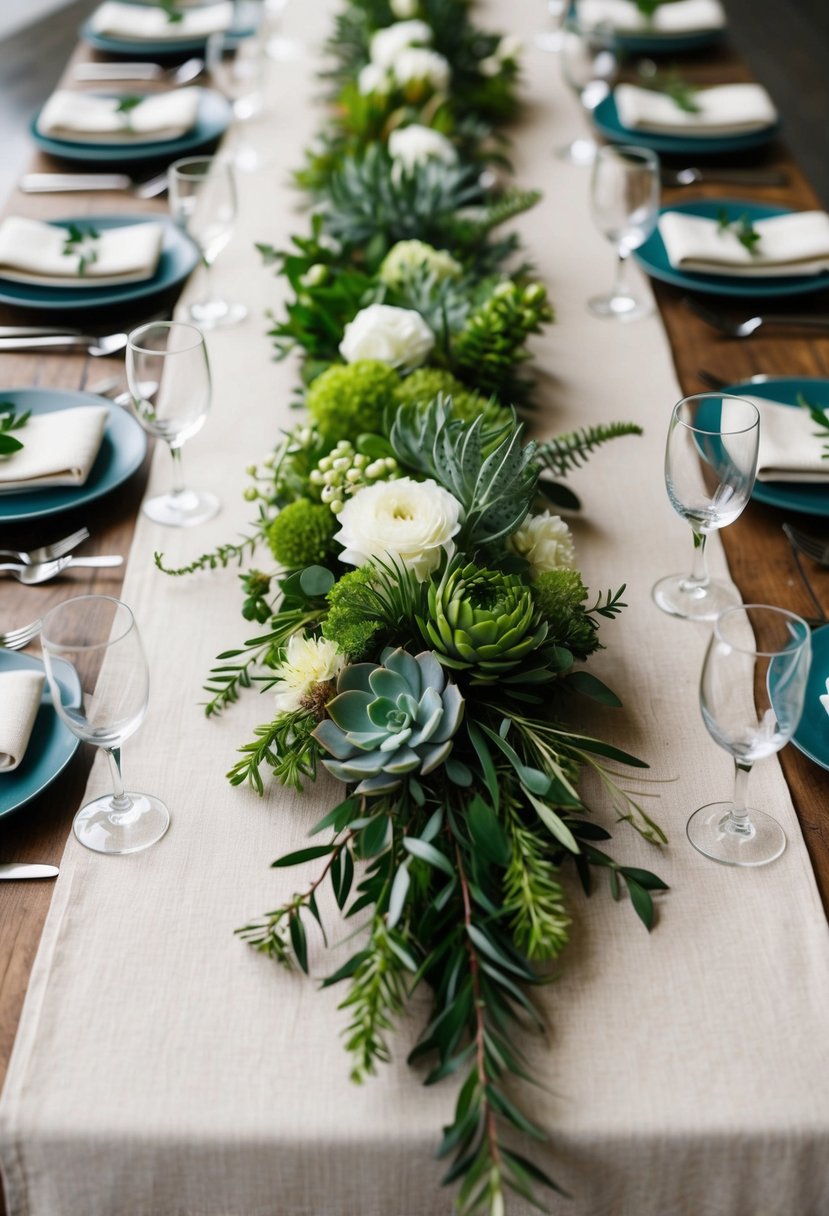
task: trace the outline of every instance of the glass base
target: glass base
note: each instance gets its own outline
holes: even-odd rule
[[[246,318],[248,310],[244,305],[217,299],[190,304],[186,311],[187,318],[203,330],[231,325],[241,322]]]
[[[76,815],[73,825],[74,835],[83,846],[95,852],[109,854],[128,854],[146,849],[161,839],[169,827],[170,815],[166,805],[154,796],[138,793],[127,793],[132,805],[127,811],[119,812],[114,810],[112,796],[106,795],[87,804]]]
[[[556,154],[557,158],[571,164],[586,167],[592,166],[596,157],[598,146],[592,138],[583,137],[575,139],[565,147],[557,150]]]
[[[700,853],[722,864],[749,867],[765,865],[777,859],[786,848],[786,837],[782,828],[774,818],[763,812],[748,808],[749,823],[741,825],[746,831],[734,830],[730,814],[732,804],[728,802],[717,802],[700,807],[689,819],[686,828],[689,841]]]
[[[305,52],[303,44],[298,40],[278,35],[270,38],[266,45],[266,52],[269,58],[277,62],[294,62],[304,58]]]
[[[588,309],[594,315],[601,318],[610,318],[627,321],[644,317],[652,313],[652,305],[650,300],[641,300],[632,296],[608,294],[601,296],[593,297],[588,300]]]
[[[561,49],[563,41],[563,32],[559,29],[537,33],[532,40],[537,48],[547,53],[558,53]]]
[[[689,620],[712,620],[727,608],[735,606],[740,602],[732,588],[711,579],[704,587],[691,583],[687,575],[677,574],[663,578],[655,584],[652,590],[652,597],[659,608],[670,615]]]
[[[170,494],[161,495],[145,500],[142,506],[143,513],[155,522],[166,526],[181,527],[191,527],[205,522],[214,517],[221,509],[221,501],[210,492],[185,490],[176,495]]]
[[[273,164],[272,156],[262,154],[251,144],[245,144],[237,147],[230,156],[230,162],[235,170],[242,172],[256,172]]]

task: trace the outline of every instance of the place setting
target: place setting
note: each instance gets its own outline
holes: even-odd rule
[[[672,0],[668,3],[643,3],[636,0],[578,0],[577,8],[580,21],[587,27],[607,26],[612,32],[618,48],[630,55],[675,55],[707,49],[722,37],[726,26],[726,12],[719,0]]]
[[[247,38],[255,33],[259,19],[259,5],[253,0],[218,0],[214,3],[195,6],[185,5],[154,5],[124,0],[104,0],[82,26],[81,36],[93,49],[117,56],[155,56],[160,58],[186,55],[203,50],[211,34],[231,32],[236,38]]]

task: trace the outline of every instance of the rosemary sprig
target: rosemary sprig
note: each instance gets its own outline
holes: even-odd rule
[[[18,430],[24,427],[29,419],[31,411],[27,411],[18,414],[13,403],[8,402],[0,402],[0,456],[9,456],[22,449],[24,445],[19,439],[10,434],[11,431]]]
[[[63,256],[78,256],[78,275],[83,276],[90,265],[97,261],[99,255],[95,244],[100,238],[100,234],[96,229],[91,227],[83,229],[71,223],[66,228],[67,236],[62,250]]]
[[[718,232],[731,231],[737,238],[740,244],[744,246],[753,257],[759,255],[758,245],[761,240],[761,234],[756,231],[747,214],[743,213],[737,220],[731,221],[727,210],[723,208],[718,213]]]

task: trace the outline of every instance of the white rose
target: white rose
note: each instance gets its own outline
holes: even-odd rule
[[[379,276],[382,282],[393,287],[405,281],[409,273],[423,267],[439,281],[448,278],[458,278],[462,273],[463,267],[447,251],[436,249],[428,243],[418,240],[405,240],[396,243],[385,257],[379,269]]]
[[[502,65],[500,60],[495,56],[489,56],[480,60],[478,66],[480,73],[487,77],[495,77],[499,75]]]
[[[392,70],[397,82],[402,86],[412,82],[427,82],[435,91],[447,91],[452,73],[448,60],[437,52],[424,48],[410,46],[400,51],[393,61]]]
[[[500,41],[495,52],[496,57],[502,62],[512,61],[513,62],[517,61],[523,49],[523,44],[521,39],[515,35],[505,35]]]
[[[367,95],[372,93],[383,94],[389,93],[393,86],[392,78],[387,70],[374,63],[367,63],[358,74],[358,89],[361,95]]]
[[[430,159],[434,159],[446,164],[454,164],[457,160],[457,152],[453,144],[439,132],[418,124],[395,129],[389,136],[388,151],[393,160],[408,170]]]
[[[415,45],[428,46],[432,41],[432,31],[429,25],[420,20],[405,20],[393,24],[376,32],[371,38],[369,56],[371,62],[384,69],[392,68],[399,54],[407,48]]]
[[[381,560],[394,559],[414,572],[419,581],[424,581],[439,564],[444,553],[450,558],[455,552],[454,537],[460,529],[462,508],[457,499],[433,480],[418,482],[410,478],[402,478],[394,481],[380,482],[361,489],[346,502],[338,517],[341,527],[334,539],[345,547],[339,559],[346,564],[361,566],[376,558]]]
[[[434,346],[435,338],[431,329],[418,312],[388,305],[374,304],[362,309],[346,327],[338,350],[347,364],[371,358],[403,370],[412,370],[423,364]]]
[[[568,525],[559,517],[545,510],[543,514],[527,517],[521,526],[509,539],[509,544],[515,552],[526,558],[530,565],[531,578],[543,573],[560,568],[575,569],[575,549]]]
[[[301,708],[304,699],[317,684],[333,680],[345,666],[345,658],[335,642],[322,638],[316,639],[306,637],[298,632],[290,637],[286,650],[286,657],[282,664],[276,669],[279,679],[275,686],[275,705],[277,712],[291,712]]]
[[[394,16],[401,20],[412,18],[416,14],[418,7],[418,0],[390,0],[390,7]]]

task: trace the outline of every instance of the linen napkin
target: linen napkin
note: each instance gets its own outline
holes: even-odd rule
[[[762,482],[829,483],[829,460],[822,459],[823,442],[807,410],[764,399],[740,394],[755,405],[760,415],[757,479]]]
[[[777,112],[767,91],[760,85],[748,83],[724,85],[701,89],[694,93],[693,100],[699,109],[693,113],[682,110],[667,94],[627,84],[621,84],[613,91],[620,124],[629,129],[658,133],[665,132],[689,136],[737,135],[763,129],[777,122]]]
[[[66,90],[58,90],[49,99],[42,110],[36,128],[43,135],[68,138],[78,142],[117,142],[132,143],[176,138],[192,128],[196,122],[200,93],[197,88],[186,88],[158,94],[149,94],[126,113],[118,110],[120,99]]]
[[[725,12],[719,0],[677,0],[659,5],[650,18],[641,13],[633,0],[579,0],[578,9],[579,22],[589,28],[605,23],[621,34],[643,34],[658,36],[673,36],[722,29],[726,23]]]
[[[156,271],[163,239],[163,226],[157,223],[146,223],[99,230],[99,237],[67,248],[68,228],[12,215],[0,223],[0,277],[7,280],[44,286],[95,287],[142,281],[151,278]],[[86,257],[86,265],[81,268],[81,259]]]
[[[0,494],[64,486],[81,486],[86,482],[100,448],[109,412],[107,406],[80,406],[80,407],[32,415],[24,427],[17,433],[24,447],[10,456],[0,457]]]
[[[0,776],[16,769],[23,759],[28,745],[40,703],[45,676],[41,672],[30,670],[18,670],[0,674]]]
[[[233,21],[233,5],[231,1],[211,4],[189,9],[180,9],[181,20],[171,22],[164,11],[156,6],[125,3],[120,0],[105,0],[92,15],[91,21],[92,29],[99,35],[138,40],[151,39],[178,41],[193,38],[207,37],[211,34],[229,29]]]
[[[668,210],[660,216],[658,227],[671,266],[682,271],[740,277],[772,277],[812,275],[829,270],[829,215],[820,211],[795,212],[755,222],[752,230],[761,237],[751,251],[742,244],[733,225],[723,230],[717,220]]]

